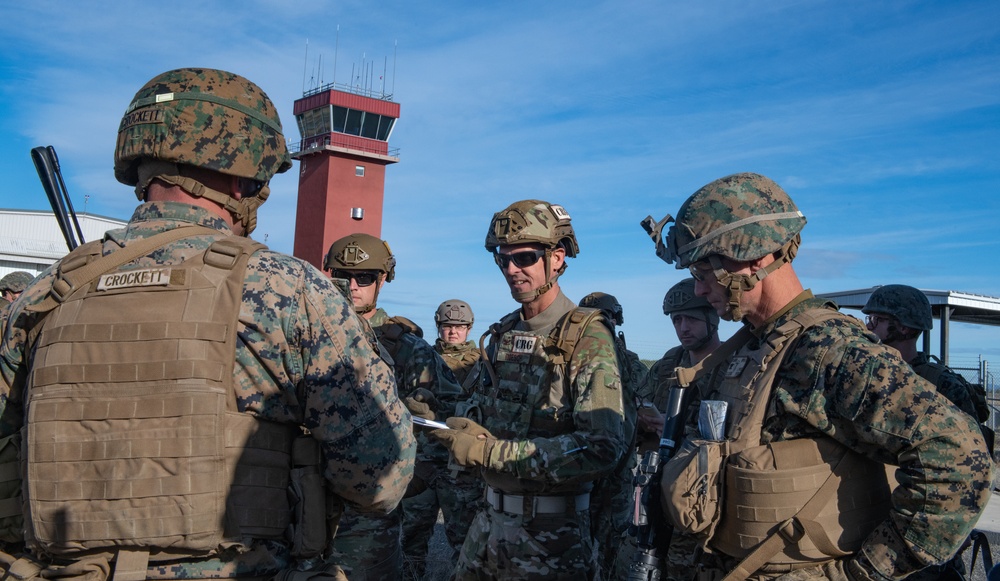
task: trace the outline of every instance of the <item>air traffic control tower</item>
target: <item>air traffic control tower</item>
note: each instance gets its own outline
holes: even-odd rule
[[[399,161],[398,150],[389,149],[388,140],[400,112],[400,105],[384,94],[341,84],[330,84],[306,92],[294,104],[294,113],[301,138],[298,147],[291,146],[292,158],[299,160],[299,182],[293,254],[321,269],[326,252],[335,240],[352,233],[366,233],[380,238],[386,166]]]

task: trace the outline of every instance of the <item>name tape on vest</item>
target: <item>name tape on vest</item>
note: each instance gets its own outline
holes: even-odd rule
[[[98,282],[97,289],[102,291],[126,288],[152,286],[167,286],[170,282],[171,268],[152,268],[106,274],[102,275]]]
[[[534,350],[537,338],[538,337],[526,336],[517,336],[513,338],[512,352],[519,354],[531,354]]]

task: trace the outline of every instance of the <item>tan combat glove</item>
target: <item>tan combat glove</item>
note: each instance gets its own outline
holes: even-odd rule
[[[404,399],[404,403],[412,415],[428,420],[436,420],[434,410],[439,405],[433,393],[425,388],[417,388],[412,395]]]
[[[439,439],[450,451],[456,463],[464,467],[472,467],[487,466],[490,451],[498,440],[489,431],[470,419],[461,417],[452,417],[447,419],[446,424],[452,429],[438,429],[429,433]]]

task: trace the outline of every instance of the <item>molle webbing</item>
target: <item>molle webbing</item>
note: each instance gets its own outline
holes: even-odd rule
[[[889,499],[884,466],[863,457],[825,436],[760,444],[762,428],[775,379],[783,361],[792,350],[803,331],[827,320],[844,316],[833,309],[817,308],[804,311],[783,324],[752,348],[748,345],[734,355],[715,396],[730,403],[728,435],[732,440],[731,455],[726,464],[724,513],[711,541],[712,547],[728,555],[747,559],[743,565],[747,575],[759,570],[775,572],[846,555],[857,550],[870,532],[887,515]],[[746,575],[735,572],[726,580],[745,579]]]
[[[46,317],[39,333],[28,385],[26,439],[23,451],[26,475],[27,541],[38,552],[66,556],[85,551],[131,548],[170,553],[159,558],[206,554],[251,538],[281,538],[289,522],[287,492],[292,434],[288,428],[238,412],[233,382],[237,326],[247,259],[260,245],[244,238],[228,237],[181,263],[126,270],[113,266],[108,275],[131,274],[123,280],[140,280],[136,273],[155,270],[163,284],[107,286],[87,282],[75,286]],[[68,262],[84,269],[87,261]]]

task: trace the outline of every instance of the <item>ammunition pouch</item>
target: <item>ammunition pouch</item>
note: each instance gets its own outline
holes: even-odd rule
[[[326,505],[326,495],[320,461],[321,457],[319,442],[309,435],[304,435],[294,440],[292,450],[293,467],[290,474],[289,492],[292,515],[292,520],[289,526],[289,537],[291,556],[301,559],[314,557],[321,554],[326,547],[327,540]]]
[[[691,439],[685,441],[675,455],[664,465],[661,480],[661,496],[666,512],[676,529],[704,540],[711,537],[719,520],[723,464],[729,453],[730,442],[699,439]]]

